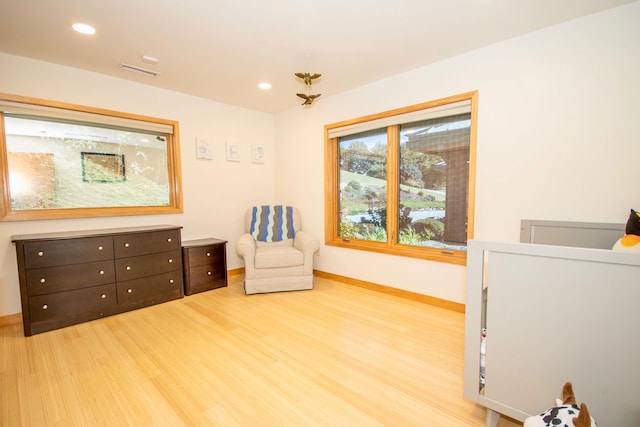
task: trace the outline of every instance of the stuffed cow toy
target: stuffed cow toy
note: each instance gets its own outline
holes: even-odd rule
[[[524,427],[598,427],[590,415],[587,406],[583,403],[579,406],[577,405],[571,382],[566,382],[562,391],[562,400],[556,398],[556,406],[553,407],[538,415],[529,417],[524,421]]]

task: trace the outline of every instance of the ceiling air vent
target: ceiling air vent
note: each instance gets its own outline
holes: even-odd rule
[[[129,71],[144,75],[151,77],[157,77],[160,73],[158,72],[139,67],[123,63],[120,63],[119,68],[123,70]]]

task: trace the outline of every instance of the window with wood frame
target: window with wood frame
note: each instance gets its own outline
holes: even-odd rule
[[[40,99],[4,94],[0,94],[0,188],[3,194],[0,210],[0,221],[38,220],[87,217],[183,213],[178,131],[178,122],[169,120]]]
[[[327,245],[461,264],[466,264],[466,247],[468,239],[473,238],[473,217],[475,178],[475,164],[478,93],[474,91],[450,97],[325,126],[325,240]]]

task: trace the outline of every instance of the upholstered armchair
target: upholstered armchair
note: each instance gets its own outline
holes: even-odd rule
[[[246,294],[313,289],[313,258],[320,246],[319,241],[309,234],[301,229],[302,224],[299,210],[291,206],[273,205],[252,207],[246,211],[244,221],[245,234],[240,237],[237,246],[237,253],[244,258],[245,270],[244,289]]]

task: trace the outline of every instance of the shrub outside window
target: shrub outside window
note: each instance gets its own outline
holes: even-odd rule
[[[473,235],[473,206],[475,182],[475,154],[477,119],[477,91],[348,121],[325,126],[326,199],[325,204],[325,241],[330,245],[461,264],[466,264],[466,243]]]

